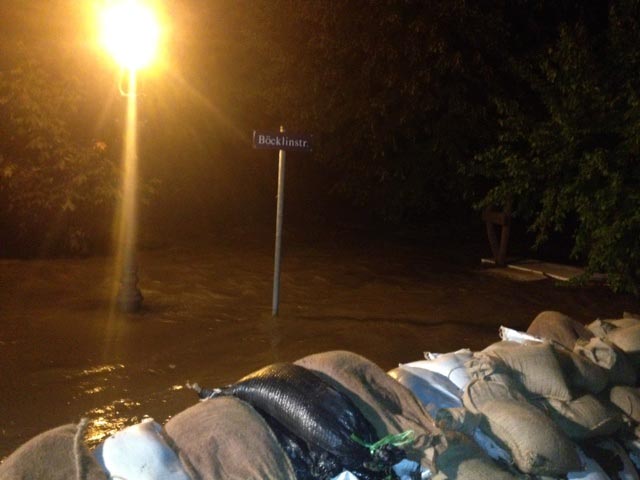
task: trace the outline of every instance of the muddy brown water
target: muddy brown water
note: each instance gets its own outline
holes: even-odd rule
[[[349,243],[310,241],[285,243],[279,318],[271,317],[273,262],[270,237],[264,236],[264,241],[208,237],[196,241],[143,248],[140,255],[140,287],[145,298],[143,311],[132,316],[112,312],[113,268],[111,258],[35,260],[0,260],[0,458],[4,458],[25,441],[44,430],[89,417],[88,444],[95,445],[108,434],[148,416],[162,422],[196,402],[195,394],[183,388],[186,381],[196,381],[205,386],[223,386],[274,361],[291,361],[312,353],[337,349],[350,350],[366,356],[386,370],[423,357],[423,351],[444,352],[466,347],[477,350],[497,340],[497,330],[500,324],[523,330],[540,310],[559,310],[583,322],[621,316],[623,311],[639,311],[635,299],[614,294],[601,287],[578,288],[557,286],[556,282],[535,275],[482,267],[479,260],[484,251],[448,244],[432,247],[414,242],[372,241],[367,237]]]

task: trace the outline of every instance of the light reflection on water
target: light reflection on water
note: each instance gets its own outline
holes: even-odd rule
[[[80,372],[79,376],[89,376],[97,374],[106,373],[110,373],[119,369],[125,368],[124,364],[117,364],[115,365],[100,365],[90,368],[85,369]]]
[[[129,399],[124,398],[117,400],[106,406],[90,410],[87,414],[90,419],[89,423],[85,436],[85,440],[89,448],[94,447],[107,437],[124,428],[125,426],[137,423],[142,420],[136,416],[126,415],[127,411],[140,406],[140,403]]]
[[[85,413],[85,416],[89,418],[89,422],[85,436],[85,441],[88,447],[92,449],[111,435],[127,427],[141,422],[144,418],[148,418],[148,415],[133,414],[134,411],[139,412],[143,403],[127,398],[121,398],[104,406],[92,409]],[[168,392],[174,392],[182,390],[186,387],[180,384],[176,384],[171,386],[166,390],[150,396],[148,400],[154,401],[167,402],[162,398]],[[97,388],[84,392],[88,394],[96,393],[104,387],[95,387]]]

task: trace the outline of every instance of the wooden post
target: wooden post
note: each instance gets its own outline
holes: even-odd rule
[[[497,212],[488,207],[483,212],[482,218],[485,222],[488,239],[494,260],[497,266],[506,266],[506,260],[507,250],[510,232],[511,214],[511,203],[509,201],[502,212]],[[500,241],[498,241],[495,229],[496,226],[501,227]]]

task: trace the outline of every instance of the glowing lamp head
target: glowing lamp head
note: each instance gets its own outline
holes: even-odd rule
[[[100,14],[101,42],[106,49],[122,67],[134,71],[147,66],[153,61],[156,55],[160,36],[160,27],[157,19],[152,9],[148,6],[136,0],[121,0],[112,2]]]

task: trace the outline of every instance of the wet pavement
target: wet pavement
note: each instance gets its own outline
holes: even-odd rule
[[[248,236],[205,236],[197,240],[147,245],[140,252],[140,287],[145,298],[143,311],[132,316],[112,311],[113,271],[112,258],[33,260],[0,260],[0,459],[25,441],[44,430],[87,417],[91,420],[88,442],[94,445],[111,432],[150,416],[161,423],[197,401],[195,394],[183,387],[186,381],[196,381],[205,386],[223,386],[273,361],[292,361],[307,354],[334,349],[354,350],[388,369],[422,357],[424,351],[444,352],[466,347],[477,350],[496,340],[500,324],[523,330],[541,310],[560,310],[583,322],[621,316],[623,311],[638,311],[637,300],[613,294],[602,287],[560,287],[553,281],[536,275],[488,268],[480,264],[483,249],[446,242],[437,247],[422,242],[375,239],[368,235],[320,240],[308,236],[303,240],[285,242],[282,278],[280,316],[271,317],[271,294],[273,270],[272,240],[268,232],[255,234]]]

